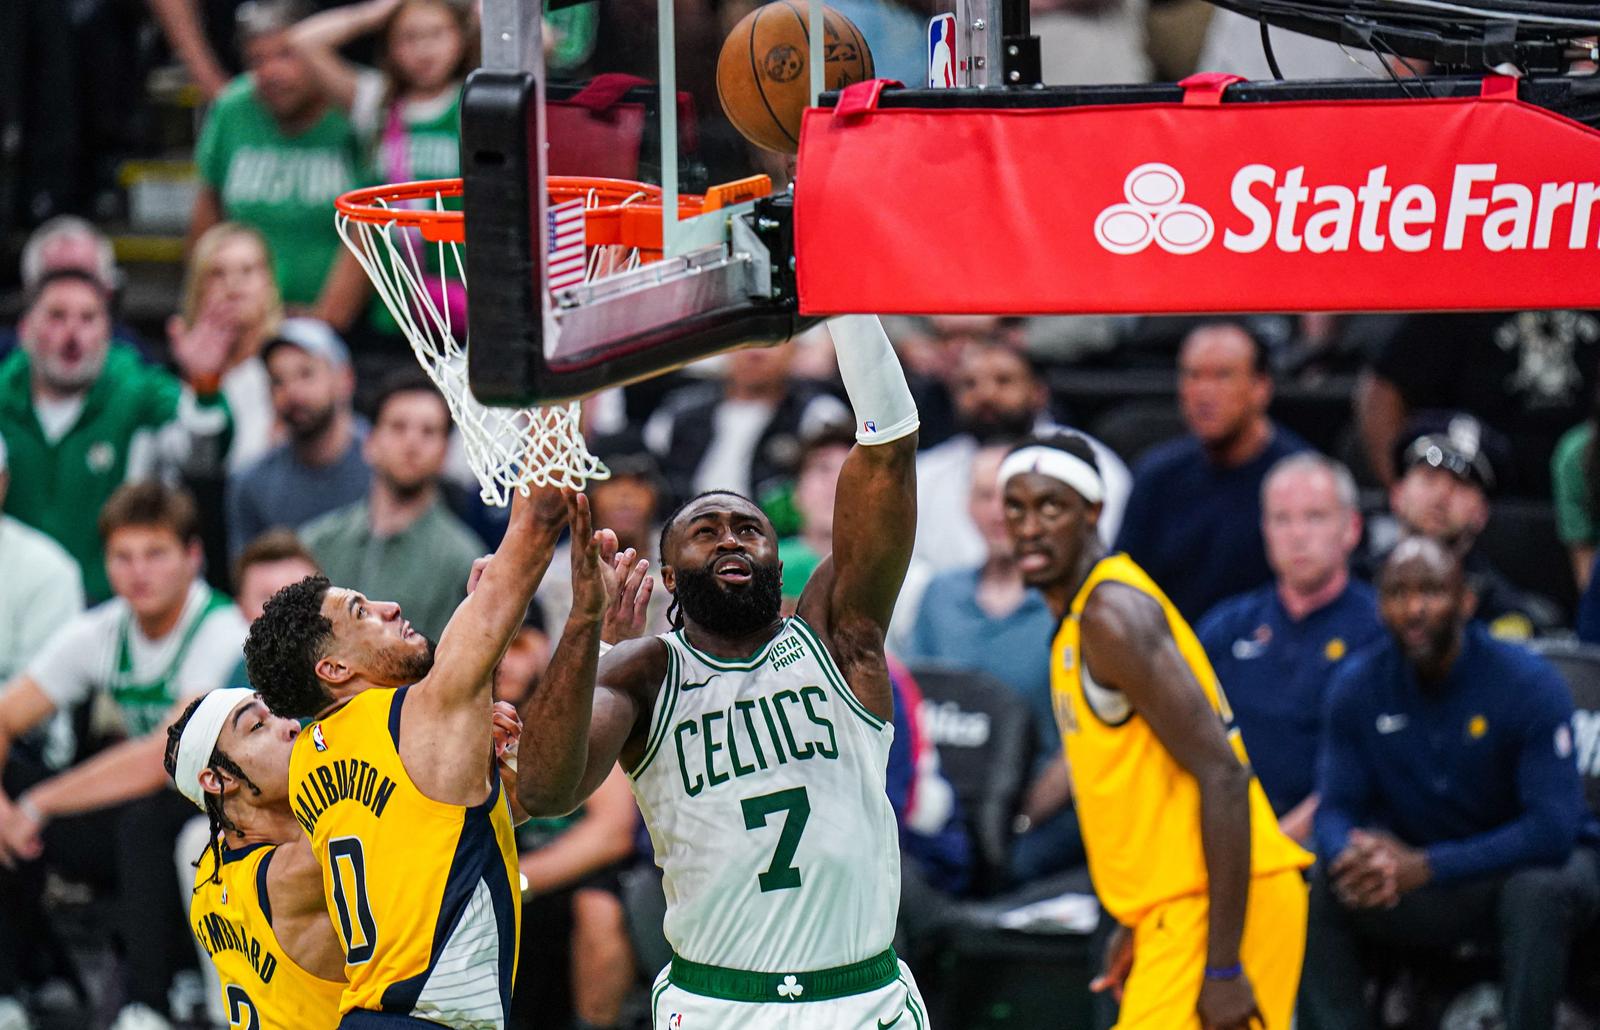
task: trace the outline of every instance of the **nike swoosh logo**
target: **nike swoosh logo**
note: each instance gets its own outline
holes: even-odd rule
[[[902,1009],[902,1012],[896,1015],[894,1019],[886,1022],[881,1019],[877,1021],[877,1030],[887,1030],[899,1021],[905,1013]]]
[[[719,678],[721,674],[714,674],[701,681],[681,684],[679,689],[683,692],[686,692],[704,687],[709,684],[712,680]]]

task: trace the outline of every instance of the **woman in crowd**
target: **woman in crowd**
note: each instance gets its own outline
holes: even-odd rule
[[[277,433],[267,374],[259,354],[284,314],[268,244],[254,228],[235,222],[222,222],[207,230],[196,242],[185,277],[182,312],[169,319],[168,334],[176,349],[180,340],[197,334],[225,338],[228,357],[220,386],[233,414],[234,432],[226,461],[229,473],[248,466],[274,444]]]
[[[330,102],[348,112],[368,152],[371,172],[376,181],[393,182],[454,177],[459,174],[459,97],[466,74],[477,64],[477,25],[468,0],[369,0],[331,9],[304,20],[294,29],[293,40],[319,79]],[[379,32],[379,69],[367,68],[345,61],[337,49],[362,35]]]
[[[465,77],[478,64],[478,28],[471,0],[367,0],[318,13],[298,24],[291,36],[331,103],[348,112],[366,154],[368,176],[375,184],[458,177],[459,173],[459,100]],[[419,236],[411,244],[425,250],[431,270],[440,277],[427,285],[436,303],[448,304],[452,325],[465,326],[465,299],[458,270],[447,259],[441,268],[435,248],[425,248]],[[368,68],[346,61],[338,52],[341,46],[373,31],[379,33],[378,69]],[[374,311],[374,326],[384,333],[397,329],[387,311]]]

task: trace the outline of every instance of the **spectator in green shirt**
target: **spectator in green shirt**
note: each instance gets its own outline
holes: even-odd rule
[[[373,427],[365,445],[365,456],[373,471],[372,484],[367,499],[334,511],[305,526],[300,534],[310,552],[330,578],[375,599],[397,602],[416,630],[436,641],[462,599],[472,563],[484,550],[483,543],[444,505],[439,486],[452,424],[445,400],[419,372],[402,374],[386,383],[376,402]]]
[[[295,25],[289,37],[330,104],[349,116],[359,142],[363,174],[379,184],[459,177],[460,97],[465,77],[478,63],[478,24],[470,0],[366,0],[325,10]],[[412,231],[413,243],[428,263],[428,292],[448,305],[453,324],[465,324],[465,297],[458,270]],[[339,49],[370,33],[379,40],[377,69],[344,60]],[[374,306],[371,325],[383,333],[397,333],[399,327],[385,308]]]
[[[374,174],[381,182],[449,178],[459,175],[459,99],[465,77],[477,64],[477,22],[468,0],[368,0],[323,11],[296,25],[290,37],[332,105],[349,113]],[[363,67],[341,58],[339,48],[368,33],[378,33],[380,69]]]
[[[336,196],[358,185],[359,147],[348,115],[330,104],[304,61],[289,43],[289,31],[306,11],[300,0],[257,0],[240,8],[238,37],[248,72],[230,83],[208,113],[195,154],[201,181],[190,228],[190,243],[223,218],[253,226],[262,233],[274,258],[276,276],[285,304],[294,309],[334,310],[353,317],[367,291],[358,266],[342,275],[330,275],[342,250],[331,212]],[[343,328],[349,317],[331,320]]]
[[[173,357],[184,380],[143,362],[130,348],[112,343],[108,294],[100,280],[78,269],[60,269],[45,275],[32,293],[18,332],[23,345],[0,362],[0,430],[10,455],[11,487],[5,498],[5,512],[54,538],[80,564],[87,599],[94,604],[111,596],[96,519],[104,503],[123,482],[177,471],[201,476],[220,468],[231,434],[231,420],[219,386],[227,348],[195,335],[175,340]]]

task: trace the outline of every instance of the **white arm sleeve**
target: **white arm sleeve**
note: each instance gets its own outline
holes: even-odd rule
[[[834,341],[840,374],[855,414],[857,442],[864,445],[885,444],[902,438],[916,431],[921,423],[900,363],[877,317],[872,315],[846,315],[828,319],[828,326]]]

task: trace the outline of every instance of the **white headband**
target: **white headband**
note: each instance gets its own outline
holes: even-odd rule
[[[1033,445],[1024,447],[1008,455],[1002,462],[998,475],[999,485],[1002,489],[1011,478],[1019,474],[1034,473],[1058,479],[1076,491],[1090,504],[1103,501],[1104,489],[1101,477],[1092,465],[1075,455],[1055,447]]]
[[[255,691],[247,688],[217,688],[207,694],[191,715],[180,737],[175,765],[174,778],[178,791],[203,810],[205,806],[205,793],[197,777],[208,765],[226,719],[238,704],[255,697]]]

